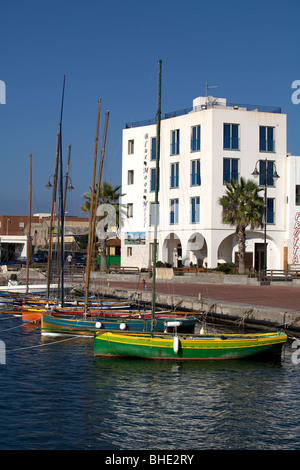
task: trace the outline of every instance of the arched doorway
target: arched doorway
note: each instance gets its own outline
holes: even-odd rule
[[[165,239],[163,243],[163,255],[164,259],[163,260],[164,262],[169,264],[174,267],[181,267],[182,265],[182,249],[181,242],[178,236],[174,233],[170,233]]]

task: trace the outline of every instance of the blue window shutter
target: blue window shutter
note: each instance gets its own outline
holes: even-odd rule
[[[192,130],[192,135],[191,150],[194,151],[196,150],[196,127],[193,127]]]
[[[151,173],[150,188],[151,191],[155,191],[155,181],[156,171],[155,169],[151,169]]]
[[[230,149],[230,125],[228,124],[224,124],[224,137],[223,135],[224,142],[224,146],[223,144],[224,149]]]
[[[268,162],[267,171],[267,185],[270,186],[274,186],[274,180],[273,176],[274,170],[274,166],[273,162]]]
[[[262,126],[260,128],[260,133],[259,137],[260,139],[260,143],[259,150],[262,151],[266,151],[266,127]]]
[[[191,222],[194,223],[195,223],[195,198],[192,198],[191,201]]]
[[[232,143],[231,148],[237,150],[239,148],[238,135],[238,125],[234,124],[232,126]]]
[[[171,136],[171,155],[174,155],[175,153],[175,131],[172,131]]]
[[[268,198],[267,201],[267,223],[270,224],[274,224],[274,199]]]
[[[200,150],[201,146],[201,128],[200,124],[197,128],[197,150]]]
[[[150,187],[150,191],[152,192],[155,191],[156,177],[156,168],[152,168],[151,171]],[[160,173],[158,170],[158,191],[160,187]]]
[[[272,127],[268,127],[267,130],[267,149],[269,152],[273,152],[274,150],[273,132],[273,128]]]
[[[223,181],[226,183],[230,183],[230,159],[225,158],[223,161]]]
[[[235,180],[236,181],[238,181],[238,161],[237,159],[233,159],[231,160],[232,164],[232,169],[231,178]]]
[[[262,160],[260,160],[260,167],[259,174],[260,172],[259,179],[259,184],[262,186],[266,185],[265,184],[265,174],[266,166],[266,162]]]
[[[156,160],[156,137],[155,137],[153,138],[152,139],[152,143],[151,156],[151,160]]]
[[[193,160],[192,162],[191,175],[191,185],[195,185],[195,173],[196,173],[195,169],[196,165],[196,161]]]
[[[170,185],[172,189],[174,186],[174,164],[172,164],[171,167],[171,185]]]
[[[197,160],[197,180],[196,184],[199,185],[201,185],[201,173],[200,160]]]

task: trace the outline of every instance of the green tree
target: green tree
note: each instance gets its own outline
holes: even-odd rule
[[[236,231],[238,238],[238,251],[239,273],[245,273],[245,249],[246,229],[249,225],[251,229],[262,227],[262,212],[264,205],[264,199],[258,194],[262,189],[252,180],[245,180],[242,176],[240,182],[233,180],[229,183],[226,184],[226,193],[218,200],[223,209],[222,214],[222,222],[232,226],[236,226]]]
[[[119,198],[125,194],[120,194],[121,184],[114,187],[108,182],[103,182],[100,187],[99,194],[99,198],[97,204],[95,201],[97,193],[97,184],[94,191],[94,204],[93,202],[94,209],[101,205],[108,205],[112,206],[114,211],[115,217],[116,227],[120,226],[120,219],[122,215],[122,211],[119,205]],[[106,238],[99,239],[101,262],[101,271],[107,270],[106,253]],[[90,187],[90,192],[85,192],[82,196],[85,200],[81,207],[81,211],[86,212],[90,212],[91,202],[91,196],[92,190]],[[108,214],[104,213],[104,215],[100,217],[97,217],[98,221],[104,218]],[[109,228],[106,224],[103,231],[107,231],[110,227]]]

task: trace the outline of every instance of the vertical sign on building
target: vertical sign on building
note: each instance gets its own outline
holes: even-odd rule
[[[143,226],[146,227],[147,213],[147,203],[146,196],[148,189],[148,173],[149,169],[148,164],[149,144],[149,135],[147,132],[144,136],[144,155],[143,164],[144,162],[143,171],[143,181],[144,179],[143,188]]]
[[[298,253],[299,246],[298,241],[299,243],[300,225],[300,212],[296,212],[294,219],[293,241],[293,249],[292,264],[296,264],[299,262],[299,258]]]

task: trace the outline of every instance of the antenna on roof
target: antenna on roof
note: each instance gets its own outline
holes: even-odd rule
[[[207,98],[207,93],[208,89],[212,88],[216,88],[219,86],[212,86],[207,84],[207,81],[205,86],[206,92],[206,96]]]

